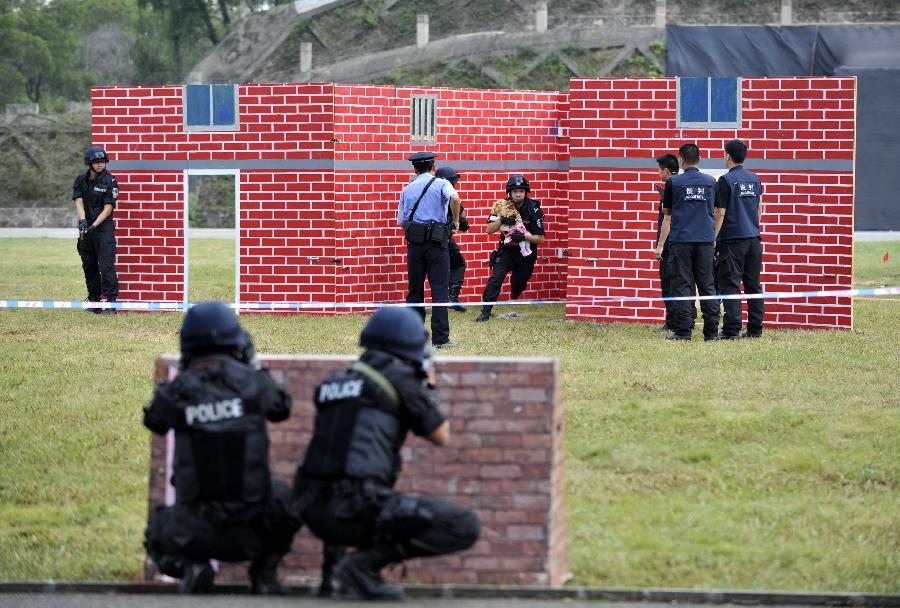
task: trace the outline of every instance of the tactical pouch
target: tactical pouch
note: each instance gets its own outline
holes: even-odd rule
[[[404,228],[406,239],[409,243],[418,244],[425,243],[427,239],[426,233],[428,227],[424,224],[412,222],[409,222]]]
[[[379,515],[377,522],[378,533],[384,537],[396,541],[401,541],[409,538],[428,528],[431,524],[434,518],[433,512],[416,498],[394,493],[385,503]]]
[[[496,263],[498,257],[500,253],[500,249],[498,248],[490,253],[489,258],[489,268],[493,269]]]
[[[427,236],[429,241],[445,245],[449,240],[450,232],[446,224],[431,222],[429,222]]]

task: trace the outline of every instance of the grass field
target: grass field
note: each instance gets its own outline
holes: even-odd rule
[[[456,355],[508,355],[495,336],[500,323],[515,323],[522,355],[554,355],[562,361],[566,415],[568,545],[573,584],[614,587],[734,588],[899,593],[900,584],[900,300],[857,299],[853,332],[770,331],[759,341],[671,344],[645,325],[566,323],[561,306],[521,309],[524,319],[474,324],[475,311],[451,316]],[[176,352],[179,314],[128,314],[106,317],[65,310],[0,310],[0,579],[133,580],[141,576],[149,435],[141,425],[141,409],[150,395],[153,361],[160,352]],[[0,299],[81,299],[84,289],[74,242],[46,239],[0,239]],[[243,317],[262,353],[353,353],[362,317]],[[900,243],[863,243],[857,246],[855,284],[859,286],[900,285]],[[214,267],[232,245],[229,241],[198,241],[192,251]],[[200,297],[229,288],[213,269],[193,293]],[[883,271],[882,254],[887,250],[891,259]]]

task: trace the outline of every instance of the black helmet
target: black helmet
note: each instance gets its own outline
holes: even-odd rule
[[[442,167],[437,170],[435,175],[448,181],[454,186],[456,185],[459,179],[459,174],[451,167]]]
[[[85,164],[88,166],[95,162],[109,162],[108,156],[104,148],[97,146],[92,146],[87,149],[84,156]]]
[[[180,332],[180,351],[203,350],[232,347],[242,349],[247,345],[247,335],[240,325],[237,317],[228,305],[215,301],[209,301],[197,304],[191,307],[186,314]]]
[[[429,336],[428,332],[424,329],[422,317],[410,308],[388,307],[377,310],[371,317],[362,331],[359,344],[365,348],[385,351],[395,355],[409,359],[421,364],[427,356],[427,344]]]
[[[531,191],[529,182],[523,175],[513,175],[509,177],[506,186],[506,193],[509,195],[513,189],[523,189],[527,192]]]

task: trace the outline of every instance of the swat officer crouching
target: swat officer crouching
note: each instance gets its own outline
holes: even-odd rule
[[[402,588],[385,583],[379,572],[386,565],[415,557],[434,556],[467,549],[478,539],[480,523],[474,512],[444,500],[407,496],[393,490],[401,465],[400,450],[409,431],[441,447],[449,441],[449,423],[437,406],[427,345],[428,336],[417,313],[407,309],[387,308],[376,311],[362,331],[360,343],[366,350],[355,365],[331,376],[315,390],[316,415],[313,435],[295,482],[295,507],[311,531],[328,545],[356,546],[359,550],[343,557],[334,568],[332,582],[336,592],[374,600],[395,600],[403,598]]]
[[[144,425],[160,436],[174,429],[175,441],[172,485],[175,489],[175,506],[157,508],[150,518],[146,533],[146,550],[163,574],[182,579],[182,593],[207,593],[212,587],[214,572],[209,560],[251,561],[249,572],[253,594],[285,595],[288,591],[277,581],[277,568],[282,556],[288,552],[300,523],[289,510],[290,491],[287,484],[269,477],[267,421],[278,422],[289,418],[292,398],[273,380],[266,369],[256,369],[254,345],[229,307],[219,302],[205,302],[192,307],[186,315],[180,334],[182,358],[177,378],[159,385],[144,413]]]
[[[102,294],[110,304],[116,301],[119,291],[119,285],[115,268],[116,242],[112,214],[115,208],[119,191],[116,178],[106,171],[108,156],[103,147],[91,147],[86,150],[84,160],[88,170],[75,179],[72,196],[78,218],[79,235],[77,250],[81,259],[88,295],[88,302],[99,302]],[[116,314],[116,309],[87,308],[92,313]]]

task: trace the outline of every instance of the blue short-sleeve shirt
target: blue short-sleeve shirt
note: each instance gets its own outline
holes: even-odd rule
[[[433,183],[428,188],[417,208],[412,221],[419,223],[426,223],[430,221],[440,223],[447,223],[448,207],[450,199],[457,194],[450,182],[441,178],[435,178]],[[402,190],[400,197],[397,220],[400,225],[406,220],[419,197],[427,185],[434,176],[429,173],[424,173],[419,175]]]

